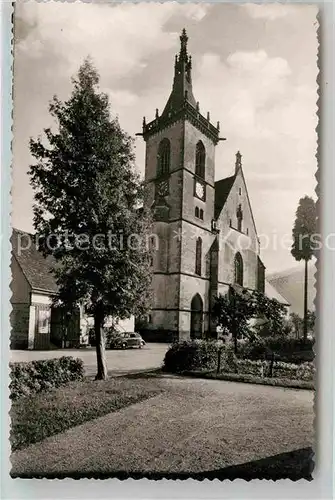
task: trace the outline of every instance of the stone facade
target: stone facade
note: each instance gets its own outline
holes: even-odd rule
[[[238,252],[243,268],[243,286],[252,289],[259,288],[259,244],[241,164],[241,155],[237,152],[234,176],[215,182],[215,148],[220,140],[219,123],[215,127],[210,121],[209,113],[205,118],[201,113],[193,95],[191,75],[191,60],[187,52],[187,34],[182,32],[180,53],[176,58],[173,88],[167,104],[161,116],[157,110],[155,119],[147,124],[143,119],[143,137],[146,143],[146,158],[145,177],[147,188],[146,204],[153,210],[155,220],[153,233],[157,242],[153,265],[154,270],[153,285],[154,296],[152,310],[147,323],[141,329],[143,336],[149,340],[169,340],[177,338],[212,336],[216,334],[216,327],[211,317],[211,307],[213,299],[219,293],[226,293],[230,285],[236,282],[236,256]]]

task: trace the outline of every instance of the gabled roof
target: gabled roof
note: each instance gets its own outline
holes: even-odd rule
[[[28,282],[33,290],[47,292],[54,294],[59,290],[51,270],[55,265],[55,259],[51,256],[45,258],[41,252],[36,247],[34,235],[15,229],[13,229],[11,240],[12,246],[12,252]]]
[[[236,175],[225,178],[215,182],[215,219],[218,218],[223,208],[232,187],[236,178]]]
[[[270,284],[268,280],[265,280],[265,294],[268,298],[273,299],[275,299],[280,303],[287,306],[290,306],[290,304],[283,295],[282,296],[274,286]]]
[[[251,216],[255,231],[257,236],[257,230],[251,206],[250,200],[246,183],[243,171],[241,164],[236,170],[234,175],[220,180],[215,183],[215,211],[214,213],[215,219],[218,219],[227,199],[231,189],[237,177],[238,173],[240,173],[245,187],[248,203],[250,208]]]

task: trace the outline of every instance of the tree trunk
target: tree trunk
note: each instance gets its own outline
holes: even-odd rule
[[[97,367],[97,374],[94,380],[107,380],[107,367],[105,349],[105,344],[103,332],[103,323],[104,317],[102,308],[98,305],[94,313],[94,327],[96,343]]]
[[[235,355],[237,355],[238,349],[238,344],[237,339],[238,341],[237,334],[237,330],[236,323],[234,320],[233,325],[233,332],[232,332],[234,340],[234,351]]]
[[[305,267],[304,288],[304,312],[303,333],[303,338],[305,344],[307,340],[308,324],[308,295],[308,262],[309,261],[305,260]]]

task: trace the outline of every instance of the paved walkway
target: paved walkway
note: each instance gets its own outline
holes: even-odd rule
[[[162,366],[165,353],[170,345],[162,343],[148,343],[144,348],[140,349],[114,350],[107,350],[106,354],[109,373],[115,375],[120,375],[134,371],[153,369]],[[15,350],[11,351],[10,355],[11,361],[30,361],[35,360],[57,358],[63,356],[72,356],[83,360],[85,369],[86,375],[91,376],[96,374],[96,353],[95,348],[83,348],[81,349],[64,349],[43,351]]]
[[[313,442],[313,392],[229,382],[167,377],[161,380],[167,390],[163,394],[74,428],[17,452],[12,455],[13,474],[87,474],[92,473],[111,474],[115,472],[195,472],[217,469],[311,446]]]

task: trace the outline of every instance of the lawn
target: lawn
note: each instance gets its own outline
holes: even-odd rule
[[[113,378],[106,381],[96,381],[88,380],[72,383],[49,392],[40,393],[33,396],[23,397],[12,403],[10,414],[12,420],[10,439],[13,451],[23,448],[33,443],[41,441],[47,437],[64,431],[70,428],[86,422],[157,395],[163,390],[154,379],[133,380],[125,378]]]
[[[143,400],[133,404],[126,401],[122,409],[94,418],[92,412],[81,426],[75,426],[76,421],[69,422],[65,427],[71,427],[63,433],[59,432],[40,442],[14,452],[11,457],[12,466],[11,477],[153,477],[203,476],[225,478],[243,477],[252,478],[252,473],[257,473],[256,477],[277,478],[286,476],[294,478],[309,477],[311,468],[310,457],[314,431],[313,391],[289,389],[278,387],[163,375],[153,376],[142,375],[131,378],[119,378],[100,383],[91,382],[95,396],[86,400],[88,407],[94,399],[98,405],[114,391],[117,399],[120,395],[120,389],[127,390],[130,399],[132,391],[143,396]],[[33,419],[40,419],[35,399],[34,409],[29,415],[28,427],[37,426]],[[62,389],[67,399],[67,406],[78,407],[74,392],[66,394],[66,389]],[[19,422],[26,427],[25,416],[22,412]],[[55,409],[55,404],[51,396],[48,403]],[[148,394],[158,394],[148,399]],[[98,390],[100,384],[104,387]]]

